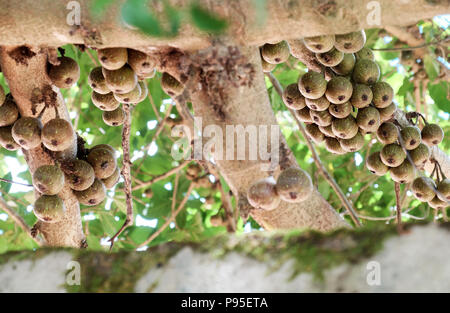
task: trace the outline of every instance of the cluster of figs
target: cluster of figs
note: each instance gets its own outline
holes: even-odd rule
[[[417,177],[417,169],[423,169],[424,164],[431,158],[430,147],[439,144],[444,138],[443,130],[436,124],[429,124],[425,121],[425,126],[421,129],[415,125],[401,126],[394,117],[397,107],[394,101],[394,90],[388,83],[380,80],[381,72],[372,50],[365,47],[366,37],[364,30],[345,34],[318,36],[289,41],[267,43],[260,48],[262,68],[264,72],[271,72],[277,65],[286,61],[291,55],[307,65],[313,64],[306,73],[300,76],[297,83],[290,84],[283,91],[282,98],[285,105],[294,112],[296,118],[304,123],[307,136],[317,144],[323,144],[328,151],[335,154],[343,154],[357,151],[363,148],[366,134],[376,134],[379,141],[385,145],[380,151],[372,153],[367,159],[366,166],[372,173],[381,176],[389,172],[392,179],[400,183],[412,183],[412,190],[417,199],[428,202],[432,208],[441,209],[448,206],[450,199],[450,181],[444,177],[438,182],[422,176]],[[280,199],[292,202],[304,201],[311,192],[311,180],[307,173],[298,169],[288,169],[281,173],[276,183],[272,177],[254,183],[247,192],[248,202],[254,207],[269,210],[274,209],[278,204]]]

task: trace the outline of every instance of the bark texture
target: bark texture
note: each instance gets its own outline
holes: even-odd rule
[[[16,252],[0,255],[0,292],[197,292],[201,293],[208,292],[364,292],[450,292],[450,266],[448,261],[450,233],[448,226],[430,225],[407,227],[408,232],[399,236],[392,227],[384,225],[383,229],[356,231],[342,231],[328,235],[310,233],[299,235],[290,234],[230,236],[221,240],[217,238],[194,244],[164,244],[145,252],[132,252],[112,253],[72,250],[40,249],[36,252],[30,251]],[[179,311],[180,303],[166,303],[170,311]],[[70,287],[67,282],[80,283]]]
[[[198,52],[202,61],[199,86],[191,95],[195,117],[202,117],[203,129],[209,125],[216,125],[220,127],[224,136],[227,135],[227,125],[247,127],[264,127],[268,133],[268,140],[263,142],[269,152],[278,147],[271,146],[270,130],[272,126],[278,125],[269,100],[261,64],[258,48],[241,48],[237,50],[219,45],[210,50]],[[249,145],[247,136],[245,144],[246,160],[238,160],[236,153],[239,147],[237,138],[233,141],[223,139],[223,143],[217,142],[218,147],[223,146],[222,152],[216,148],[216,161],[219,169],[235,195],[246,196],[248,188],[251,184],[272,174],[276,179],[281,169],[298,165],[282,134],[278,131],[279,145],[279,162],[273,171],[263,170],[263,166],[268,166],[270,162],[262,160],[259,154],[257,159],[252,161],[249,156],[250,150],[258,150],[258,146]],[[325,231],[345,226],[345,222],[318,192],[315,188],[310,197],[304,202],[292,204],[282,201],[275,210],[269,211],[259,209],[251,211],[252,216],[266,229],[301,228],[308,228]],[[226,160],[226,151],[235,151],[234,160]],[[235,60],[226,62],[221,66],[221,60]],[[258,130],[258,136],[262,135]]]
[[[64,118],[70,121],[66,106],[59,89],[51,85],[51,82],[46,73],[47,61],[47,49],[23,47],[3,47],[0,52],[0,61],[2,70],[19,110],[21,116],[32,116],[37,117],[45,106],[49,106],[44,112],[41,118],[43,124],[55,117],[55,110],[57,110],[60,118]],[[84,237],[82,230],[79,203],[70,188],[66,185],[59,195],[66,205],[66,212],[62,221],[55,223],[38,222],[37,227],[44,237],[47,244],[51,246],[64,246],[79,247]],[[43,146],[29,150],[23,150],[31,174],[41,165],[54,164],[54,160],[48,151],[43,150]],[[74,142],[68,150],[58,154],[58,157],[67,158],[72,158],[76,156],[77,147],[75,137]]]
[[[402,1],[380,0],[374,3],[380,7],[368,6],[369,1],[351,0],[303,0],[299,1],[283,0],[267,0],[265,16],[258,15],[254,0],[227,1],[219,0],[200,0],[201,4],[229,21],[227,36],[235,39],[238,45],[256,45],[286,39],[295,39],[323,34],[345,33],[365,28],[380,27],[387,25],[402,26],[413,24],[419,20],[450,12],[450,0],[416,0]],[[93,0],[79,0],[81,12],[81,25],[72,25],[67,22],[68,14],[75,11],[66,8],[68,1],[40,0],[42,1],[25,0],[21,1],[0,1],[0,42],[5,45],[19,45],[23,44],[53,46],[58,46],[69,43],[86,44],[99,47],[130,46],[139,47],[168,45],[184,49],[199,49],[210,45],[210,38],[192,27],[188,23],[184,23],[177,38],[165,39],[149,38],[125,26],[119,18],[121,0],[111,6],[105,14],[103,20],[93,18],[88,12]],[[184,0],[169,0],[171,4],[178,8],[188,8],[190,1]],[[373,25],[369,14],[379,13],[381,25]],[[156,12],[163,9],[155,6]]]

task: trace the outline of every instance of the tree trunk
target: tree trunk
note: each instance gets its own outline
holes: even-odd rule
[[[209,239],[205,242],[186,244],[164,244],[145,252],[110,253],[81,250],[55,250],[43,249],[36,251],[11,252],[0,256],[0,292],[198,292],[243,292],[247,293],[266,292],[450,292],[450,265],[448,261],[450,233],[447,225],[430,225],[407,225],[408,232],[400,237],[395,230],[395,226],[355,231],[344,230],[326,235],[311,233],[300,235],[296,234],[256,235],[234,236]],[[171,303],[174,307],[172,311],[178,311],[181,303]]]
[[[42,124],[55,117],[55,110],[58,110],[59,116],[70,121],[66,106],[58,88],[52,86],[51,82],[46,73],[47,61],[47,49],[35,47],[31,48],[21,47],[2,47],[0,54],[1,68],[9,86],[11,93],[18,106],[21,116],[38,116],[45,105],[49,106],[41,117]],[[64,202],[66,211],[62,221],[55,223],[38,222],[37,227],[44,237],[47,244],[51,246],[63,246],[80,247],[81,243],[84,238],[81,221],[79,203],[67,184],[59,195]],[[47,164],[54,164],[54,159],[41,147],[26,151],[22,150],[30,170],[32,174],[39,166]],[[77,147],[75,138],[71,148],[58,155],[63,158],[72,158],[76,156]]]
[[[351,0],[304,0],[300,1],[282,0],[267,0],[265,17],[258,15],[254,0],[227,1],[219,0],[203,0],[199,2],[229,21],[228,37],[235,38],[237,44],[254,46],[269,42],[326,34],[345,33],[358,30],[389,25],[405,26],[433,16],[450,12],[450,0],[417,0],[401,1],[381,0],[374,2],[368,7],[369,1]],[[81,25],[71,25],[73,9],[67,9],[67,2],[63,1],[43,0],[39,1],[29,0],[0,2],[0,42],[4,45],[26,45],[59,46],[69,43],[86,44],[91,46],[106,47],[132,46],[137,47],[170,45],[185,50],[199,49],[208,46],[212,39],[185,22],[177,38],[167,39],[149,38],[119,23],[119,14],[122,0],[112,4],[102,19],[94,19],[89,12],[93,0],[79,0],[81,12]],[[170,0],[169,2],[177,8],[188,9],[191,0]],[[374,25],[373,14],[380,14],[380,25]],[[156,11],[161,11],[162,7],[156,7]]]

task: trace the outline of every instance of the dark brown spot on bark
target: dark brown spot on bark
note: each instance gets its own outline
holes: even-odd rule
[[[16,64],[27,65],[28,65],[28,60],[36,55],[29,47],[25,46],[20,46],[10,51],[8,54],[16,63]]]

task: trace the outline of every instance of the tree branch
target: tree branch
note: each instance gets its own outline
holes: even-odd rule
[[[133,187],[132,190],[137,190],[148,187],[157,182],[158,181],[162,180],[176,173],[182,169],[188,164],[192,161],[189,160],[185,160],[177,166],[163,174],[159,175],[144,183]]]

